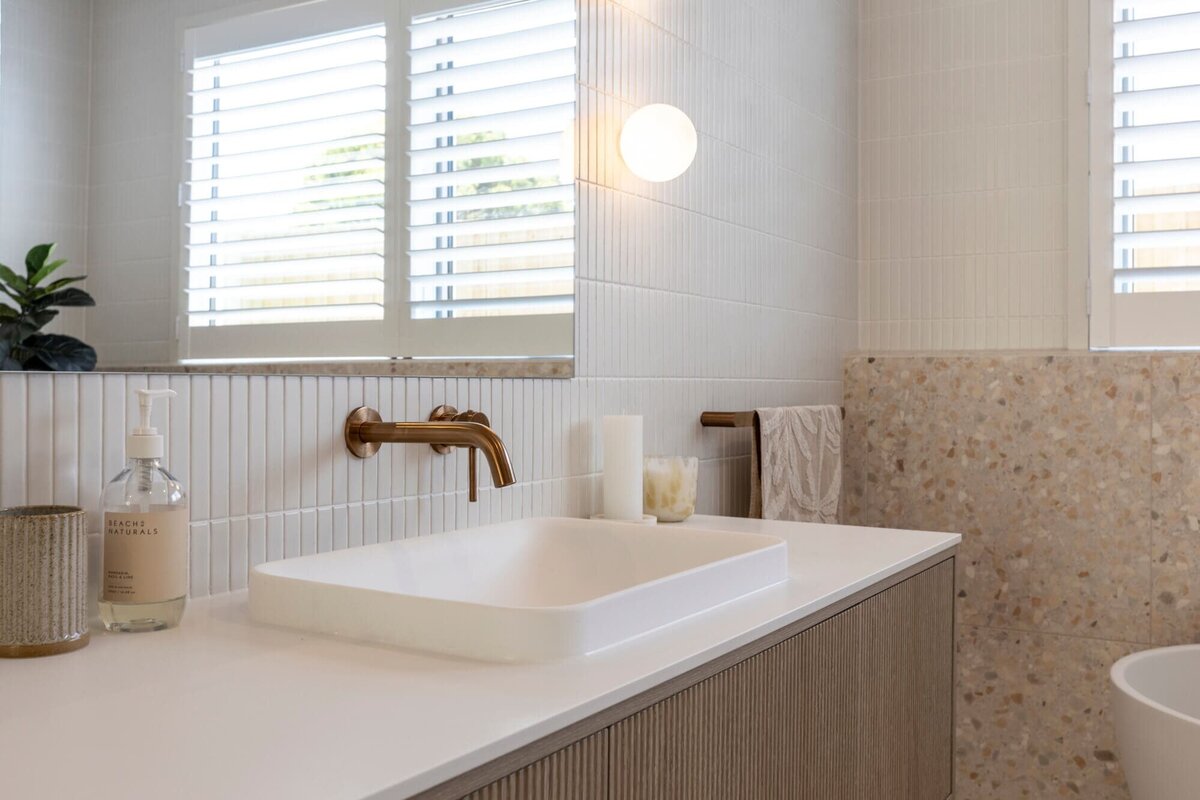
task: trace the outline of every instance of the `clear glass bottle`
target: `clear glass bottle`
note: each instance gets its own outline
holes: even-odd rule
[[[169,390],[137,390],[142,416],[141,425],[127,438],[127,465],[105,488],[101,497],[104,522],[104,549],[101,576],[100,616],[108,631],[141,632],[174,627],[180,623],[187,602],[188,520],[187,496],[180,482],[160,465],[163,441],[157,430],[149,425],[152,399],[175,394]]]

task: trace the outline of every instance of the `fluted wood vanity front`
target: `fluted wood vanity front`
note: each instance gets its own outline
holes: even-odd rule
[[[423,800],[463,797],[475,800],[682,800],[733,798],[944,800],[952,793],[953,598],[954,560],[943,554],[856,594],[816,616],[798,622],[545,739],[420,795]]]

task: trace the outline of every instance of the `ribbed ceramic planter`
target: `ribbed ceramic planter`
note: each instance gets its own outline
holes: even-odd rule
[[[26,506],[0,510],[0,657],[32,657],[56,654],[80,648],[88,643],[87,582],[87,546],[86,515],[80,508],[66,506]]]

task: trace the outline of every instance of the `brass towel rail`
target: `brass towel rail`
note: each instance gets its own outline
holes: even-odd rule
[[[701,425],[705,427],[738,428],[755,427],[757,419],[757,411],[730,412],[716,411],[704,411],[700,418]],[[845,408],[841,407],[841,417],[845,419]]]
[[[701,414],[701,426],[710,427],[736,428],[753,427],[758,412],[753,411],[735,412],[722,412],[706,411]]]

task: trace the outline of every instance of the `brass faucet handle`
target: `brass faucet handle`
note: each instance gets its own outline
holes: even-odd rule
[[[444,404],[436,407],[431,413],[428,419],[431,422],[472,422],[490,427],[490,421],[486,414],[470,409],[460,412],[453,405]]]
[[[461,422],[472,422],[484,425],[490,428],[491,427],[489,418],[482,412],[469,409],[456,415],[454,419]]]
[[[480,424],[490,428],[490,421],[486,414],[469,409],[460,413],[453,405],[443,404],[436,407],[429,416],[429,422],[468,422]],[[469,502],[477,502],[477,448],[471,445],[468,450],[469,490]],[[431,444],[431,448],[440,454],[447,454],[452,450],[453,446],[442,444]]]
[[[446,422],[455,421],[459,412],[456,407],[448,404],[442,404],[434,408],[431,412],[428,418],[428,422]]]
[[[428,418],[428,422],[448,422],[455,421],[458,414],[457,410],[454,406],[447,404],[443,404],[434,408],[431,412]],[[431,449],[437,453],[443,455],[450,453],[454,448],[450,445],[435,443],[430,445]]]

